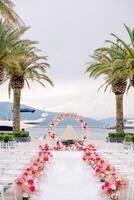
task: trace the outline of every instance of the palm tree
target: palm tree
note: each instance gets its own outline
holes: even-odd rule
[[[0,0],[0,12],[3,18],[8,22],[13,23],[11,24],[16,24],[20,25],[24,23],[22,21],[21,19],[14,10],[14,3],[13,5],[12,1],[8,0]]]
[[[5,65],[4,63],[8,61],[9,57],[10,58],[14,51],[18,46],[21,42],[20,38],[27,29],[26,27],[18,27],[16,28],[12,26],[14,25],[10,25],[5,22],[2,22],[2,20],[0,20],[0,84],[4,78],[4,71]],[[21,52],[20,53],[21,55]]]
[[[120,76],[120,74],[119,72],[115,74],[114,72],[116,67],[122,65],[124,66],[120,59],[116,60],[116,63],[115,60],[116,54],[114,53],[115,49],[115,47],[110,47],[112,48],[105,48],[99,49],[95,51],[93,57],[92,55],[93,62],[88,64],[88,66],[86,72],[89,73],[90,77],[92,77],[96,78],[102,75],[104,76],[106,80],[104,84],[102,86],[106,84],[105,92],[107,90],[108,86],[110,86],[112,91],[115,95],[116,99],[116,131],[119,132],[124,132],[124,127],[123,108],[123,94],[125,93],[127,85],[126,77]]]
[[[116,55],[115,60],[118,60],[119,57],[120,61],[124,62],[124,66],[121,65],[115,69],[115,73],[118,73],[118,71],[127,77],[130,81],[130,83],[129,87],[132,86],[134,87],[134,29],[129,28],[128,26],[124,25],[127,32],[128,36],[129,43],[126,43],[123,39],[119,37],[115,34],[112,33],[111,35],[113,36],[115,40],[113,41],[109,40],[107,41],[108,43],[113,45],[116,46],[115,52],[114,52]],[[124,67],[125,65],[125,69]]]
[[[10,90],[12,87],[13,91],[13,97],[14,95],[13,105],[13,131],[15,132],[20,131],[20,105],[21,95],[21,91],[24,87],[24,83],[26,82],[29,88],[30,86],[28,80],[36,81],[45,87],[45,83],[47,82],[51,85],[53,86],[53,84],[49,77],[46,74],[46,70],[49,66],[49,64],[45,61],[47,61],[47,57],[43,57],[37,56],[34,52],[33,54],[33,49],[31,52],[31,45],[26,47],[26,52],[22,54],[16,58],[12,57],[12,58],[7,64],[7,77],[10,77],[9,88]]]

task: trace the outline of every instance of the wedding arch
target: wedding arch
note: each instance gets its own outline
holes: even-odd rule
[[[89,131],[88,126],[88,125],[81,116],[75,113],[61,113],[57,115],[51,122],[48,129],[48,137],[54,140],[56,139],[56,135],[54,131],[54,130],[58,125],[58,123],[66,118],[71,118],[75,120],[80,124],[83,131],[83,136],[82,140],[87,140]]]

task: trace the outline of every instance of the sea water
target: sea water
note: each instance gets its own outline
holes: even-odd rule
[[[102,128],[89,128],[89,139],[94,140],[106,140],[106,136],[107,137],[109,132],[115,132],[115,130],[110,130]],[[40,136],[43,137],[47,134],[48,128],[49,127],[44,127],[40,126],[42,127],[36,127],[27,129],[30,133],[31,137],[36,137]],[[55,128],[54,131],[56,134],[59,139],[60,137],[63,133],[66,128],[67,127],[57,127],[59,128]],[[81,128],[79,127],[74,127],[75,130],[78,135],[81,136],[83,135],[83,132]],[[129,132],[133,133],[134,132],[134,128],[132,131],[132,129],[130,130],[126,130],[124,131]]]
[[[112,129],[98,128],[89,128],[89,139],[94,140],[106,140],[106,136],[107,137],[109,132],[114,132],[116,131]],[[36,127],[27,129],[30,133],[31,137],[36,137],[40,136],[43,137],[47,134],[48,128],[49,127]],[[54,131],[56,134],[58,138],[60,138],[66,128],[67,127],[57,127],[59,128],[55,128]],[[74,127],[75,130],[78,135],[78,136],[82,136],[83,135],[83,131],[81,127]],[[127,130],[126,128],[125,132],[129,132],[134,133],[134,129]]]

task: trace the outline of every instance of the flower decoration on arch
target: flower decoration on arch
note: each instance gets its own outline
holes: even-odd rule
[[[84,134],[82,139],[83,141],[87,140],[89,131],[88,124],[86,123],[82,117],[75,113],[59,113],[51,122],[48,129],[48,136],[52,139],[56,139],[56,135],[54,131],[55,128],[57,127],[59,122],[62,121],[66,118],[71,118],[75,120],[80,124]]]

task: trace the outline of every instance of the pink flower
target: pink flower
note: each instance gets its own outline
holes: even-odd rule
[[[36,162],[32,165],[37,166],[38,166],[38,164]]]
[[[36,173],[36,171],[34,170],[32,170],[32,175],[35,175]]]
[[[97,173],[99,173],[101,171],[99,167],[97,167],[95,171]]]
[[[109,187],[110,185],[110,183],[109,182],[105,182],[105,187]]]
[[[39,166],[38,169],[38,171],[42,171],[43,169],[43,168]]]
[[[111,195],[112,193],[112,188],[108,188],[107,191],[107,193]]]
[[[115,184],[117,187],[120,187],[122,184],[120,180],[118,181],[116,181]]]
[[[101,164],[105,164],[103,163],[106,161],[102,160],[100,162]]]
[[[33,179],[29,179],[28,182],[29,185],[33,185],[34,182]]]
[[[106,168],[106,171],[110,171],[110,167],[109,164]]]
[[[37,157],[36,162],[39,162],[41,160],[38,158]]]
[[[45,162],[49,160],[48,157],[49,156],[44,156],[43,160],[45,161]]]
[[[35,192],[35,186],[30,186],[29,189],[31,192]]]
[[[105,185],[102,185],[101,189],[102,188],[103,191],[105,189]]]
[[[100,159],[99,155],[98,157],[97,155],[96,160],[99,161]]]
[[[28,172],[24,172],[23,176],[24,174],[24,176],[28,176]]]
[[[20,186],[23,184],[21,180],[17,180],[19,181],[16,181],[16,183],[19,187]]]

